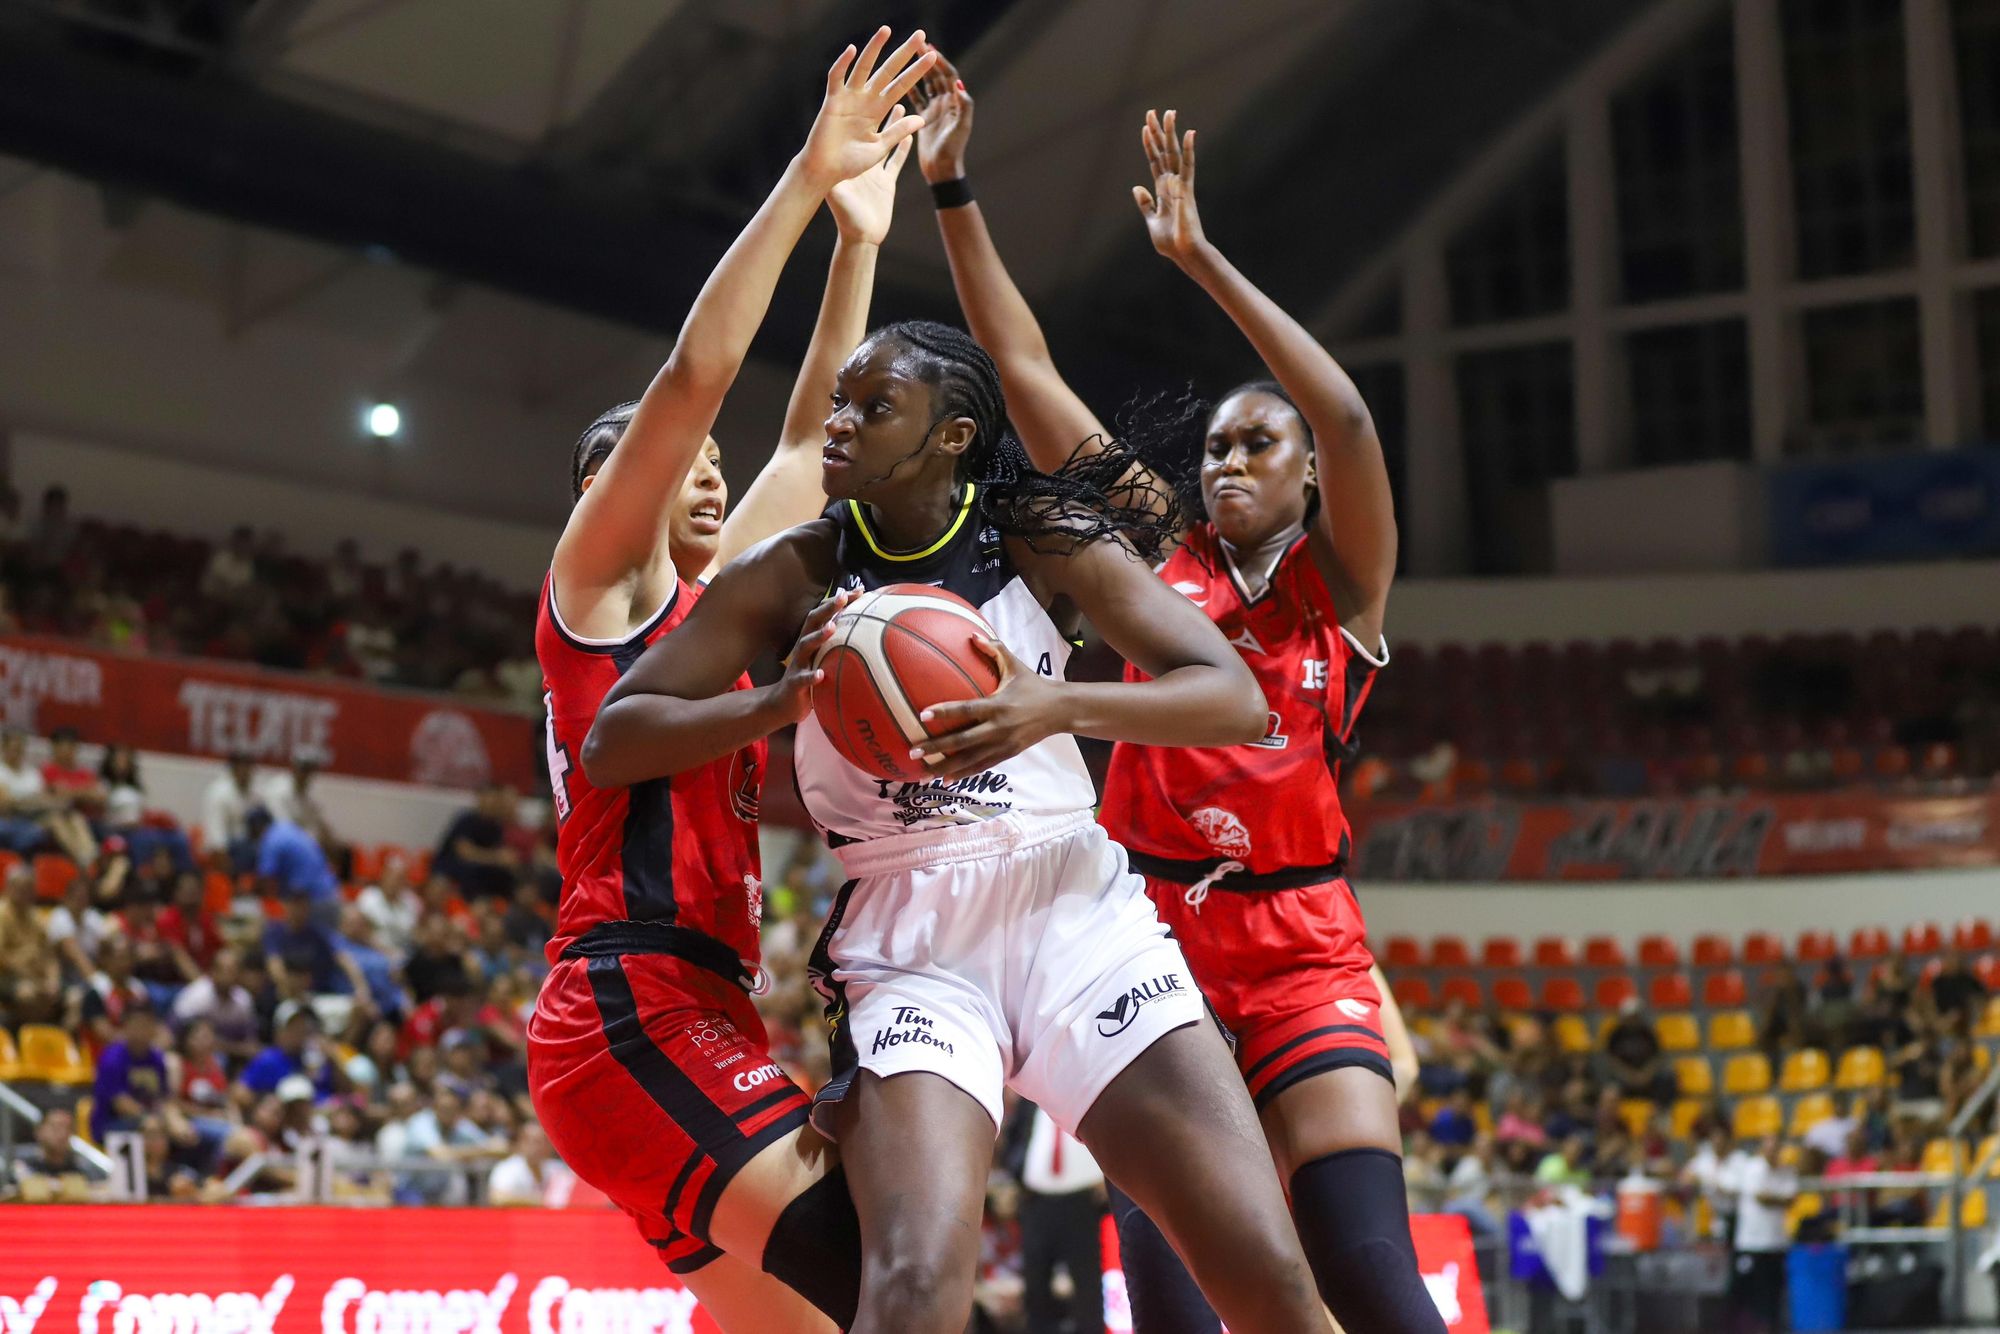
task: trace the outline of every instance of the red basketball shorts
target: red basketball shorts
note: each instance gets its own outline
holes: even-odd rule
[[[1267,890],[1211,890],[1197,909],[1186,902],[1188,885],[1148,876],[1146,889],[1183,950],[1196,980],[1232,1038],[1236,1059],[1259,1109],[1286,1088],[1321,1072],[1352,1066],[1370,1069],[1393,1082],[1363,918],[1350,885],[1343,879],[1313,886]]]
[[[675,1273],[689,1273],[716,1257],[707,1235],[716,1202],[737,1171],[765,1147],[807,1124],[809,1098],[771,1058],[763,1023],[743,989],[697,965],[663,954],[563,959],[547,977],[528,1028],[528,1075],[534,1107],[558,1154],[575,1172],[625,1210]]]

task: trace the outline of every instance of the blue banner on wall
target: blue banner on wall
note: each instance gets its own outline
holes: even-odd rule
[[[2000,554],[2000,449],[1970,448],[1827,463],[1802,464],[1778,470],[1769,476],[1770,539],[1773,562],[1786,566],[1881,562]]]

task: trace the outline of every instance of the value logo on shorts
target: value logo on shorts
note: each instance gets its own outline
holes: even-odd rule
[[[877,1031],[871,1047],[871,1054],[878,1055],[895,1047],[914,1044],[938,1048],[946,1055],[952,1055],[955,1047],[949,1042],[938,1038],[933,1031],[933,1021],[922,1014],[917,1007],[899,1006],[894,1009],[890,1027]]]
[[[1177,974],[1168,974],[1154,978],[1123,993],[1110,1008],[1098,1014],[1097,1031],[1101,1037],[1114,1037],[1125,1031],[1135,1022],[1141,1009],[1151,1002],[1169,995],[1183,992],[1182,977]]]

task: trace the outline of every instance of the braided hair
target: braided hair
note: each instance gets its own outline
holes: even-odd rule
[[[1184,527],[1183,486],[1194,475],[1192,456],[1150,458],[1118,441],[1107,441],[1101,450],[1084,453],[1080,447],[1062,467],[1047,473],[1037,470],[1008,423],[1006,402],[997,368],[988,353],[964,330],[937,322],[914,320],[885,325],[870,337],[892,340],[910,353],[918,376],[930,387],[937,420],[964,417],[974,422],[974,437],[959,461],[960,477],[977,485],[977,501],[985,519],[1001,533],[1023,539],[1037,550],[1070,550],[1106,538],[1120,538],[1151,563]]]
[[[633,418],[640,401],[632,400],[607,410],[591,423],[573,445],[570,470],[572,483],[573,501],[582,499],[585,479],[610,455]]]

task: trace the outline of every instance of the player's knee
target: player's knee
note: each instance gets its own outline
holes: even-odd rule
[[[1422,1280],[1412,1239],[1400,1156],[1382,1150],[1362,1148],[1333,1153],[1298,1168],[1290,1181],[1297,1227],[1327,1306],[1346,1328],[1378,1330],[1383,1334],[1444,1334],[1445,1325]]]
[[[881,1329],[916,1334],[962,1334],[972,1306],[974,1272],[961,1258],[942,1246],[919,1243],[902,1247],[878,1261],[872,1258],[864,1268],[861,1305]]]

